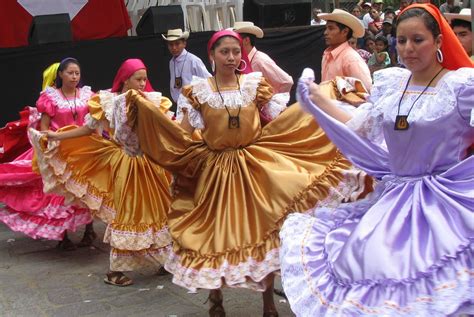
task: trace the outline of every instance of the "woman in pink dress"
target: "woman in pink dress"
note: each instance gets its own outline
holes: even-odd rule
[[[96,237],[93,227],[91,214],[88,209],[66,204],[63,197],[44,193],[41,176],[34,171],[35,166],[33,149],[30,147],[11,162],[0,164],[0,220],[15,231],[21,232],[35,239],[42,238],[54,240],[61,240],[58,245],[59,249],[68,250],[75,249],[75,245],[68,239],[67,230],[74,231],[81,225],[87,225],[80,246],[90,245]],[[88,112],[87,102],[92,95],[91,88],[87,86],[81,87],[80,82],[81,77],[80,66],[77,60],[73,58],[66,58],[59,65],[56,71],[51,72],[56,75],[55,87],[47,86],[41,93],[35,108],[29,106],[29,126],[38,126],[43,130],[54,130],[69,125],[83,126],[85,116]],[[51,80],[51,74],[45,73],[45,80],[49,79],[50,84],[55,82]]]

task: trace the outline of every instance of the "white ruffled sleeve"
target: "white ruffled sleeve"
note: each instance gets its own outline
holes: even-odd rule
[[[290,98],[289,93],[283,93],[273,94],[273,89],[266,79],[262,76],[260,72],[255,72],[247,75],[248,79],[245,81],[249,83],[245,85],[244,91],[249,90],[255,95],[257,106],[260,110],[263,116],[271,120],[275,119],[280,113],[286,109]]]
[[[184,87],[178,99],[177,106],[177,112],[176,121],[181,123],[184,117],[184,113],[187,112],[188,114],[188,120],[191,126],[196,129],[204,129],[205,127],[204,121],[200,112],[200,111],[195,108],[191,103],[192,101],[197,102],[196,98],[192,97],[192,92],[193,86]]]
[[[351,113],[353,117],[346,124],[348,127],[359,135],[377,144],[384,144],[383,125],[382,126],[384,115],[383,106],[380,100],[383,95],[392,94],[395,85],[399,85],[400,81],[408,76],[409,71],[401,68],[388,68],[374,73],[374,84],[367,102],[362,104]]]
[[[122,145],[124,150],[128,155],[133,156],[138,156],[143,154],[140,148],[138,135],[132,131],[132,128],[128,124],[126,97],[127,93],[114,97],[114,104],[112,110],[112,116],[114,123],[115,130],[114,133],[114,139]]]
[[[453,94],[455,99],[455,103],[459,114],[464,120],[466,120],[471,127],[474,127],[474,104],[473,100],[474,92],[474,68],[461,68],[448,75],[450,75],[449,79],[446,80],[446,82]]]
[[[84,125],[85,125],[91,129],[95,130],[96,129],[101,128],[101,124],[100,121],[95,119],[88,113],[85,117],[84,120]]]
[[[267,117],[273,120],[274,119],[282,112],[287,108],[287,105],[289,101],[290,97],[289,93],[279,93],[272,96],[272,97],[266,105],[262,107],[262,113]]]

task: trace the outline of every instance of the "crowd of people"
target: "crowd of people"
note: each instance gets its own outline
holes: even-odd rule
[[[349,12],[354,16],[361,20],[364,28],[364,36],[353,37],[349,40],[349,44],[360,54],[369,67],[371,75],[378,70],[390,67],[403,67],[399,60],[396,47],[396,38],[397,20],[403,9],[410,5],[412,1],[400,1],[400,5],[398,9],[390,6],[384,6],[384,0],[378,0],[368,1],[360,0]],[[439,6],[439,10],[451,25],[468,55],[473,57],[472,46],[471,11],[470,8],[463,8],[453,0],[449,0]],[[313,8],[313,14],[312,25],[326,25],[325,18],[326,14],[322,12],[320,8]],[[412,2],[417,3],[429,3],[430,1],[417,0]]]
[[[314,24],[325,25],[326,49],[322,58],[321,83],[316,84],[314,71],[306,68],[297,83],[296,104],[288,105],[293,79],[266,54],[257,49],[258,40],[265,32],[251,22],[236,22],[233,28],[214,33],[207,44],[211,72],[198,57],[186,50],[189,33],[175,28],[162,35],[170,53],[170,99],[151,87],[145,63],[136,58],[125,59],[109,88],[94,93],[82,83],[80,61],[71,56],[45,69],[43,89],[35,107],[26,107],[18,122],[8,124],[1,132],[0,197],[0,220],[13,230],[37,238],[59,240],[58,249],[69,250],[92,244],[97,235],[92,226],[93,217],[108,224],[103,240],[110,245],[110,262],[104,283],[125,287],[135,282],[125,273],[150,267],[160,274],[172,274],[172,282],[189,290],[209,289],[209,316],[225,316],[222,287],[245,288],[263,293],[263,317],[279,316],[273,299],[275,274],[281,273],[283,288],[296,316],[454,316],[474,313],[474,158],[471,153],[474,139],[474,64],[464,46],[464,13],[443,13],[433,5],[403,3],[399,11],[382,12],[382,0],[375,0],[350,12],[336,9],[331,13],[317,12]],[[86,224],[83,240],[76,246],[66,234]],[[356,49],[361,40],[373,49],[367,54]],[[369,17],[356,15],[369,6]],[[392,43],[396,52],[396,65],[389,49]],[[170,111],[173,100],[178,105],[176,114]]]

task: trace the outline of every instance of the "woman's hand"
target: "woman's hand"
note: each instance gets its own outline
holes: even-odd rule
[[[329,98],[322,93],[320,86],[314,82],[310,82],[308,86],[309,92],[309,96],[312,101],[316,104],[318,105],[319,104],[323,101],[327,101],[325,100]]]
[[[309,97],[313,103],[323,111],[337,120],[344,123],[351,119],[351,116],[344,111],[338,108],[336,104],[328,96],[324,94],[319,85],[313,82],[311,82],[308,87],[309,89]]]
[[[138,94],[142,96],[144,98],[148,100],[149,100],[149,99],[145,93],[141,90],[137,90]]]

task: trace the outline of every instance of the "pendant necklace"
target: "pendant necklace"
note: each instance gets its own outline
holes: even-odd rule
[[[174,68],[175,79],[174,88],[179,89],[181,89],[183,84],[182,77],[182,75],[185,64],[187,58],[188,52],[186,52],[180,74],[181,75],[177,76],[176,69],[176,57],[173,62]]]
[[[431,84],[444,68],[442,67],[436,74],[429,82],[427,85],[418,96],[413,103],[409,109],[408,113],[405,115],[400,115],[400,106],[410,81],[412,77],[412,75],[409,77],[406,85],[401,97],[399,101],[396,119],[395,120],[394,130],[402,130],[400,131],[406,130],[409,128],[408,117],[415,104],[422,95],[424,94]]]
[[[233,116],[230,112],[228,108],[225,104],[224,99],[219,89],[219,88],[216,77],[214,77],[215,82],[217,91],[228,114],[228,127],[229,129],[233,129],[240,128],[240,119],[239,117],[242,105],[240,103],[238,106],[238,112],[236,116]],[[238,89],[239,92],[241,96],[242,96],[240,88],[239,78],[236,73]]]
[[[71,113],[75,124],[76,122],[77,116],[76,99],[76,94],[77,90],[75,87],[74,92],[74,103],[73,101],[74,107],[74,112],[72,109],[71,103],[69,101],[61,87],[60,89],[62,94],[64,98],[67,102],[69,106]]]

